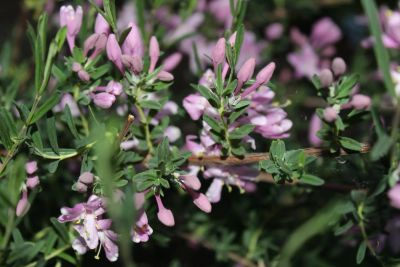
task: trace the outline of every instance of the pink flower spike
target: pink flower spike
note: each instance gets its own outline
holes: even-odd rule
[[[371,103],[371,98],[368,96],[361,94],[355,94],[352,99],[351,102],[352,106],[356,109],[358,110],[367,109],[370,107]]]
[[[237,75],[238,83],[237,87],[235,91],[235,94],[238,94],[244,83],[246,83],[253,75],[256,62],[254,58],[250,58],[243,64],[239,71]]]
[[[118,43],[114,34],[110,34],[108,38],[106,46],[107,56],[117,67],[120,71],[122,73],[124,73],[124,68],[122,62],[122,54],[121,49]]]
[[[99,34],[103,34],[108,35],[110,32],[110,27],[108,23],[101,14],[97,14],[97,15],[95,23],[95,33]]]
[[[160,53],[159,44],[155,36],[152,36],[150,40],[149,54],[150,56],[150,64],[149,71],[150,73],[154,71],[156,64],[159,58]]]
[[[38,170],[37,163],[36,161],[30,161],[25,164],[25,168],[26,172],[30,175],[34,173]]]
[[[16,214],[19,218],[20,217],[26,214],[26,213],[29,209],[30,205],[28,199],[28,195],[27,190],[23,190],[22,193],[21,199],[19,201],[16,208]]]
[[[158,208],[158,211],[157,216],[161,223],[162,223],[167,226],[171,227],[175,225],[174,217],[172,211],[168,209],[165,208],[162,202],[161,198],[159,194],[155,195],[155,196]]]
[[[267,83],[271,78],[276,66],[274,62],[271,62],[260,71],[259,72],[256,77],[256,83],[260,85]]]
[[[38,176],[34,176],[32,177],[28,177],[26,183],[27,187],[31,189],[33,189],[37,187],[40,183],[40,181]]]
[[[214,70],[216,70],[218,65],[223,63],[225,59],[225,45],[226,41],[225,38],[220,38],[216,44],[212,52],[212,61],[214,66]]]

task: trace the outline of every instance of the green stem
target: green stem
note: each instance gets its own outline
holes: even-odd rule
[[[391,138],[394,143],[391,153],[391,165],[392,169],[395,168],[397,168],[399,156],[399,148],[397,143],[399,130],[400,122],[400,107],[398,104],[397,106],[393,120],[392,125]]]
[[[149,124],[146,116],[142,108],[137,101],[134,102],[136,102],[135,106],[138,111],[139,115],[140,122],[144,125],[143,126],[145,133],[145,138],[149,153],[153,153],[154,149],[151,139],[150,129],[149,128]]]

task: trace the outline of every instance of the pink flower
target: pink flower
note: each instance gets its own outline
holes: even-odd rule
[[[70,5],[66,6],[62,6],[60,9],[60,26],[62,27],[66,26],[67,28],[67,41],[71,52],[72,52],[75,45],[75,39],[79,32],[81,27],[82,21],[83,12],[81,6],[78,6],[75,11],[73,7]]]
[[[26,189],[22,191],[22,195],[20,200],[18,202],[16,209],[16,215],[19,217],[24,216],[29,209],[30,205],[30,204],[28,200],[28,193]]]
[[[242,87],[244,83],[246,83],[253,75],[256,62],[254,58],[249,58],[242,66],[239,71],[237,75],[238,83],[235,93],[238,93]]]
[[[225,45],[226,41],[225,38],[220,38],[214,48],[212,52],[212,60],[214,68],[215,73],[216,72],[217,66],[220,64],[224,63],[225,59]]]
[[[311,46],[307,45],[301,47],[299,51],[295,52],[289,53],[287,58],[289,63],[295,68],[295,74],[298,78],[303,77],[311,78],[313,75],[318,73],[319,71],[319,58]]]
[[[110,32],[110,27],[108,23],[101,14],[97,14],[95,24],[95,33],[99,34],[103,34],[108,35]]]
[[[28,177],[26,183],[26,184],[29,189],[33,189],[37,187],[40,183],[39,177],[37,176],[31,176],[33,177]]]
[[[169,126],[165,129],[164,136],[167,137],[170,143],[176,142],[181,136],[181,131],[178,127],[174,126]]]
[[[172,54],[166,58],[164,60],[162,64],[163,66],[163,70],[169,72],[176,68],[176,67],[180,62],[182,58],[182,54],[178,52]]]
[[[310,40],[313,47],[318,48],[322,48],[328,45],[334,44],[342,38],[342,33],[340,29],[330,18],[326,17],[321,19],[314,24],[312,30]]]

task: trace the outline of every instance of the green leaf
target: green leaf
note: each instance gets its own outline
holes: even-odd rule
[[[362,144],[355,140],[351,138],[345,137],[340,137],[339,140],[340,144],[343,148],[355,151],[361,151],[362,147]]]
[[[222,128],[219,123],[218,121],[217,121],[213,118],[207,115],[203,115],[203,119],[213,130],[217,132],[221,132]]]
[[[46,120],[47,133],[49,140],[51,146],[54,152],[57,154],[59,153],[59,148],[57,138],[57,134],[56,130],[55,119],[54,117],[51,117]]]
[[[219,107],[219,100],[217,95],[208,88],[202,85],[195,85],[194,88],[205,98],[210,101],[218,107]]]
[[[273,141],[272,141],[269,152],[272,159],[274,160],[279,159],[283,160],[284,159],[284,155],[286,151],[285,145],[284,141],[280,140],[275,140]]]
[[[74,138],[79,139],[79,135],[77,130],[70,110],[69,105],[65,105],[64,112],[64,118],[67,124],[69,129],[74,137]]]
[[[232,139],[241,139],[246,136],[252,132],[255,126],[250,124],[245,124],[247,125],[243,125],[238,128],[234,129],[233,131],[229,133],[229,138]]]
[[[65,243],[69,243],[68,231],[66,226],[58,221],[56,218],[52,217],[51,219],[50,217],[50,222],[51,222],[57,234]]]
[[[316,176],[309,174],[303,174],[300,179],[301,183],[306,184],[317,186],[323,185],[324,184],[324,180]]]
[[[359,75],[357,74],[353,74],[349,76],[346,76],[342,79],[340,84],[338,88],[338,92],[335,98],[339,99],[348,97],[351,91],[357,83],[359,79]]]
[[[381,158],[386,155],[390,150],[391,149],[393,144],[393,140],[388,135],[384,134],[380,136],[377,141],[374,145],[371,150],[370,156],[372,161],[375,161]]]
[[[357,264],[361,264],[365,257],[366,250],[367,246],[365,241],[364,241],[362,242],[361,242],[358,248],[357,253],[356,260]]]
[[[63,160],[65,159],[74,157],[78,155],[79,153],[77,150],[73,149],[65,149],[60,148],[57,154],[53,152],[53,149],[47,148],[45,148],[41,150],[37,148],[35,148],[34,151],[35,154],[42,157],[46,159],[57,160]]]
[[[389,54],[383,44],[382,38],[383,34],[382,35],[381,25],[379,17],[379,12],[377,8],[376,4],[374,0],[362,0],[361,2],[364,10],[368,18],[369,26],[371,32],[374,38],[374,44],[373,46],[376,60],[377,60],[379,68],[383,76],[384,83],[387,91],[388,91],[392,98],[397,98],[393,82],[391,77],[390,70],[390,63]]]
[[[31,117],[29,121],[27,121],[27,124],[30,125],[34,123],[44,116],[48,111],[52,109],[55,105],[59,103],[61,97],[59,92],[55,92],[48,100],[41,105]]]
[[[141,100],[143,101],[139,101],[141,102],[139,103],[141,107],[150,109],[159,110],[162,108],[161,104],[159,102],[151,100]]]

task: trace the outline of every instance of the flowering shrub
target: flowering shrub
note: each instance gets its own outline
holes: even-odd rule
[[[399,99],[400,71],[396,61],[400,47],[400,11],[384,6],[379,9],[373,0],[361,0],[364,15],[347,3],[304,1],[290,6],[283,1],[206,0],[190,1],[82,1],[47,1],[24,1],[22,12],[23,22],[15,25],[16,32],[26,31],[28,36],[2,40],[0,64],[0,266],[7,266],[218,266],[356,266],[397,266],[399,261],[400,155],[399,135],[400,113]],[[344,19],[328,11],[336,9],[347,11],[353,28],[346,27]],[[298,14],[299,10],[305,14],[319,10],[311,18]],[[29,41],[32,53],[21,51]],[[365,36],[352,35],[363,28]],[[32,23],[25,24],[27,16]]]

